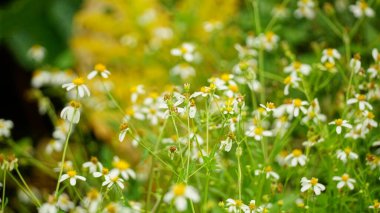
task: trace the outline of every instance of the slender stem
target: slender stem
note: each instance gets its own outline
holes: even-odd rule
[[[55,198],[58,198],[59,192],[60,183],[60,179],[62,175],[63,172],[65,159],[68,146],[69,139],[71,135],[73,124],[73,119],[76,113],[79,111],[75,110],[71,119],[69,129],[67,134],[64,148],[61,161],[61,165],[60,172],[58,177],[57,184],[55,192]]]
[[[26,188],[33,200],[34,199],[36,202],[38,207],[42,206],[41,205],[41,204],[36,196],[33,192],[29,187],[28,184],[27,184],[19,171],[18,167],[15,168],[15,169],[21,181]]]
[[[124,111],[120,105],[116,100],[109,90],[106,87],[103,81],[102,80],[102,84],[104,89],[105,90],[108,97],[112,102],[118,109],[121,113],[122,114],[124,115],[125,113]]]
[[[188,114],[187,118],[187,122],[188,134],[188,156],[187,163],[186,176],[185,183],[187,183],[188,182],[189,174],[190,156],[191,158],[191,140],[190,135],[191,137],[190,122],[190,118]]]
[[[175,172],[170,165],[169,165],[157,155],[155,153],[159,147],[161,140],[163,136],[164,131],[166,127],[168,119],[165,119],[165,120],[156,143],[154,149],[154,151],[152,151],[146,146],[142,143],[138,143],[149,152],[153,155],[152,156],[157,158],[158,159],[165,165],[172,170],[172,172],[178,176]],[[146,211],[149,212],[150,201],[152,190],[154,175],[153,170],[154,166],[153,163],[154,163],[152,158],[151,165],[152,163],[150,170],[149,174],[150,174],[149,178],[148,187],[148,194],[146,200]]]
[[[239,200],[243,199],[242,198],[241,196],[242,192],[241,194],[242,184],[242,177],[241,164],[240,160],[241,154],[239,154],[237,155],[238,167],[238,186]],[[240,148],[239,146],[238,149]]]

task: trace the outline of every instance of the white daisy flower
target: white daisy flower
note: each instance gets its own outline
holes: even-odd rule
[[[101,171],[103,169],[103,165],[98,160],[96,157],[91,157],[90,161],[83,163],[83,168],[87,168],[90,174],[91,173],[95,173],[93,172]]]
[[[66,212],[70,211],[69,210],[74,208],[75,206],[73,202],[71,201],[69,197],[66,193],[62,193],[58,198],[57,204],[56,204],[58,208]]]
[[[59,209],[57,207],[56,202],[54,197],[55,196],[49,195],[48,202],[42,204],[41,207],[38,208],[38,212],[41,213],[57,213]]]
[[[321,62],[323,63],[327,62],[327,61],[331,63],[335,63],[335,59],[340,59],[341,57],[340,53],[335,49],[331,48],[327,48],[329,49],[324,49],[322,52],[323,56],[322,54]]]
[[[42,46],[37,44],[35,45],[34,45],[29,49],[27,53],[28,57],[35,61],[35,62],[39,63],[43,61],[46,55],[46,49]]]
[[[302,150],[298,149],[294,149],[287,157],[286,155],[285,161],[288,162],[289,165],[293,167],[297,166],[299,164],[300,166],[304,166],[306,163],[307,158],[302,152]]]
[[[96,213],[98,209],[100,202],[101,204],[102,198],[102,197],[98,190],[94,189],[90,189],[92,190],[88,191],[86,197],[83,198],[82,203],[83,207],[85,207],[88,211],[90,213]]]
[[[120,142],[123,142],[126,135],[129,130],[129,127],[127,122],[123,122],[120,126],[120,130],[119,137],[118,137]]]
[[[374,17],[375,15],[375,11],[371,8],[368,5],[364,0],[358,0],[355,5],[350,5],[349,8],[350,10],[356,18],[360,18],[364,16],[370,17]]]
[[[227,204],[226,205],[228,209],[227,210],[228,212],[233,213],[238,213],[242,210],[244,212],[246,212],[249,208],[248,206],[243,203],[243,201],[239,200],[235,200],[230,198],[226,200]]]
[[[305,114],[307,113],[307,109],[304,106],[308,105],[308,103],[307,101],[303,101],[300,99],[293,99],[292,104],[288,105],[287,109],[288,114],[293,115],[295,116],[293,117],[298,117],[298,115],[300,114],[300,110],[303,114]]]
[[[337,134],[341,134],[342,130],[342,126],[343,127],[347,128],[352,129],[352,125],[348,123],[348,121],[347,120],[343,120],[339,118],[340,119],[336,119],[336,120],[329,123],[329,125],[336,125],[336,130]]]
[[[187,200],[185,199],[189,199],[193,202],[196,203],[200,201],[200,197],[197,191],[194,187],[180,183],[178,183],[171,187],[170,191],[165,194],[163,200],[167,203],[169,203],[173,201],[175,206],[178,211],[185,211],[187,208]]]
[[[367,109],[372,110],[373,108],[371,104],[366,101],[367,99],[366,95],[362,94],[357,94],[356,93],[355,98],[350,98],[352,99],[347,100],[347,104],[350,105],[357,103],[358,103],[359,108],[362,112],[363,111],[367,108]]]
[[[271,166],[267,166],[264,168],[259,170],[255,170],[255,174],[256,176],[261,174],[265,174],[266,179],[268,179],[272,177],[273,179],[277,180],[281,177],[275,172],[274,172]]]
[[[12,121],[10,120],[8,120],[0,119],[0,137],[9,137],[11,132],[10,130],[12,129],[14,125]]]
[[[180,47],[172,49],[171,52],[172,55],[175,56],[179,56],[184,58],[186,60],[184,61],[190,62],[194,61],[195,55],[194,56],[195,50],[195,46],[193,44],[189,43],[183,43]]]
[[[353,68],[354,73],[358,73],[360,71],[361,67],[361,59],[359,54],[355,54],[353,58],[351,59],[349,64],[351,68],[352,70]]]
[[[325,186],[319,183],[318,182],[318,178],[316,178],[312,177],[309,181],[306,177],[304,177],[301,179],[301,183],[302,189],[301,187],[301,192],[304,192],[310,189],[312,189],[317,196],[321,194],[322,193],[320,192],[325,190]]]
[[[70,185],[75,186],[76,184],[77,179],[82,181],[86,181],[86,178],[82,176],[77,175],[76,171],[74,170],[70,170],[68,171],[67,172],[67,173],[62,175],[59,181],[60,182],[62,182],[68,179],[69,179],[70,183]]]
[[[341,176],[334,176],[333,179],[335,181],[339,181],[337,185],[337,188],[340,189],[345,186],[346,186],[351,190],[355,189],[354,188],[354,183],[356,183],[356,181],[354,179],[350,178],[350,176],[346,173]]]
[[[92,79],[96,76],[99,75],[103,78],[107,79],[111,73],[109,72],[111,71],[107,70],[106,66],[102,64],[97,64],[94,66],[94,70],[89,73],[87,77],[88,79]]]
[[[58,152],[62,151],[64,141],[54,139],[50,139],[45,149],[45,151],[47,154],[51,154],[54,151]]]
[[[124,183],[123,185],[124,180],[121,178],[119,176],[120,173],[118,171],[114,170],[113,169],[110,173],[104,176],[105,177],[105,181],[102,184],[102,186],[107,186],[107,188],[110,188],[115,184],[121,188],[122,189],[124,189]]]
[[[374,209],[380,209],[380,203],[377,199],[373,201],[373,205],[371,205],[367,208]]]
[[[81,105],[79,102],[75,101],[71,101],[68,106],[65,107],[61,112],[60,116],[61,118],[70,122],[77,123],[79,123],[80,117],[80,109]]]
[[[343,150],[339,149],[336,154],[337,154],[337,158],[345,163],[346,163],[348,159],[353,160],[359,159],[358,158],[358,154],[357,154],[353,152],[352,152],[351,148],[347,147]]]
[[[296,76],[289,75],[289,76],[284,79],[283,83],[285,84],[284,91],[284,95],[289,95],[289,89],[291,85],[294,88],[298,88],[299,86],[299,82],[301,79]]]
[[[256,141],[261,141],[263,137],[268,137],[273,136],[273,133],[271,131],[265,130],[261,127],[255,126],[254,125],[249,127],[248,131],[246,131],[246,135],[249,137],[254,137]]]
[[[372,54],[374,61],[378,63],[379,61],[380,63],[380,55],[377,49],[375,48],[372,50]]]
[[[140,85],[142,84],[135,86],[134,86],[130,88],[131,97],[131,101],[132,103],[136,103],[136,102],[138,98],[138,96],[143,95],[145,94],[145,90],[144,85]]]
[[[258,208],[257,208],[255,200],[251,200],[249,204],[246,206],[249,208],[245,208],[247,209],[243,212],[246,213],[254,213],[258,211]]]
[[[300,73],[306,76],[310,74],[311,70],[311,66],[307,64],[302,64],[302,63],[298,61],[294,61],[288,66],[284,68],[284,72],[286,73],[290,73],[291,76],[297,76],[299,72]]]
[[[259,105],[267,111],[267,112],[271,112],[275,110],[276,108],[275,104],[271,102],[267,102],[266,105],[262,104]]]
[[[77,89],[78,94],[81,98],[87,95],[88,96],[90,96],[90,92],[88,88],[85,84],[85,83],[84,79],[79,77],[80,78],[75,78],[71,83],[67,83],[62,85],[62,88],[67,89],[65,90],[69,91],[73,89]]]
[[[111,174],[114,171],[122,175],[121,176],[126,180],[130,179],[128,178],[130,177],[135,180],[136,176],[135,172],[131,169],[130,168],[130,164],[127,162],[123,160],[116,156],[114,156],[112,164],[114,168],[114,169],[111,170]]]

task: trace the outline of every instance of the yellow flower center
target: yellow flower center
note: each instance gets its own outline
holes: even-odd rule
[[[117,160],[119,161],[114,161],[113,164],[114,167],[120,170],[125,170],[129,168],[130,166],[126,161],[122,160]]]
[[[362,94],[358,95],[357,99],[360,101],[365,101],[366,100],[366,96]]]
[[[347,182],[349,179],[349,175],[348,174],[344,174],[345,175],[342,175],[341,179],[343,180],[341,181]]]
[[[374,200],[374,205],[373,205],[375,209],[379,209],[380,207],[380,202],[377,201],[379,200]]]
[[[79,102],[75,101],[70,101],[69,105],[72,107],[77,109],[81,107],[81,104]]]
[[[249,205],[249,209],[252,210],[254,210],[256,207],[255,203],[250,203]]]
[[[109,169],[105,168],[102,169],[102,174],[105,175],[107,175],[109,173]]]
[[[300,99],[294,99],[293,103],[295,107],[301,107],[302,105],[302,100]]]
[[[331,69],[335,67],[335,64],[330,62],[326,62],[324,65],[326,69]]]
[[[296,70],[300,69],[302,64],[298,61],[294,61],[296,62],[293,62],[293,68]]]
[[[344,151],[347,155],[351,153],[351,149],[348,147],[344,149]]]
[[[184,46],[183,45],[180,49],[181,53],[184,54],[188,52],[188,49]]]
[[[368,112],[367,117],[367,118],[372,119],[376,118],[375,117],[375,116],[372,112]]]
[[[302,155],[302,151],[299,149],[294,149],[292,152],[293,156],[296,157],[300,157]]]
[[[267,108],[271,109],[275,109],[275,104],[271,102],[267,102],[266,105]]]
[[[273,41],[274,33],[270,31],[271,32],[267,32],[265,35],[266,37],[269,42]]]
[[[113,177],[110,179],[112,182],[117,182],[119,179],[119,177],[117,176]]]
[[[67,174],[70,178],[75,177],[77,173],[76,172],[75,170],[71,170],[67,172]]]
[[[291,76],[289,76],[285,78],[283,82],[283,83],[287,85],[291,83],[292,79]]]
[[[364,1],[360,1],[359,6],[362,10],[364,10],[368,8],[368,4]]]
[[[269,172],[273,171],[271,166],[266,166],[268,167],[265,167],[264,171],[265,169],[265,172]]]
[[[238,207],[242,206],[243,202],[240,200],[235,200],[235,204],[237,208]]]
[[[201,86],[201,92],[204,93],[209,93],[210,92],[210,88],[208,87],[203,86],[202,88]]]
[[[236,85],[231,84],[230,86],[229,84],[229,89],[233,92],[238,92],[238,86]]]
[[[107,69],[106,68],[103,64],[98,63],[100,64],[96,64],[94,67],[95,70],[99,72],[103,72]]]
[[[115,205],[111,203],[107,205],[106,208],[107,212],[112,213],[116,213],[117,211],[117,209]]]
[[[264,130],[262,129],[264,128],[258,127],[257,128],[256,127],[254,131],[255,135],[262,135]]]
[[[179,183],[181,184],[176,184],[173,188],[174,195],[177,196],[181,196],[185,194],[186,186],[185,184]]]
[[[314,178],[314,177],[310,180],[310,184],[313,186],[317,185],[318,183],[318,178]]]
[[[221,77],[222,80],[225,81],[229,81],[230,79],[230,74],[222,74]]]
[[[335,123],[337,126],[341,126],[343,124],[343,120],[341,119],[337,119],[336,118]]]
[[[95,189],[91,189],[87,194],[87,198],[89,198],[91,200],[96,200],[99,196],[99,192]]]
[[[309,118],[314,118],[316,115],[314,111],[310,111],[308,114]]]
[[[334,52],[332,48],[328,48],[326,51],[326,55],[332,57],[333,56],[333,52]]]
[[[136,112],[135,111],[133,108],[130,108],[126,110],[126,114],[131,116],[132,115]]]
[[[83,85],[84,83],[84,79],[80,77],[79,78],[75,78],[72,82],[77,86]]]

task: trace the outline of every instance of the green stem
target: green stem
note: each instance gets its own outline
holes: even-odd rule
[[[190,126],[190,118],[188,114],[187,118],[187,122],[188,134],[188,154],[187,165],[186,174],[185,183],[187,184],[189,176],[189,168],[190,164],[191,150],[191,141],[190,137],[191,133]]]
[[[38,207],[42,206],[41,205],[38,199],[31,189],[29,188],[28,184],[27,184],[19,171],[18,167],[15,168],[15,169],[21,181],[29,193],[32,198],[33,199],[34,199]]]
[[[242,196],[240,195],[242,195],[241,191],[242,185],[242,177],[241,164],[240,159],[241,155],[240,152],[237,156],[238,166],[238,186],[239,200],[242,200]],[[238,149],[240,148],[239,146]]]
[[[65,144],[63,152],[61,161],[61,165],[60,172],[58,177],[57,184],[55,192],[55,198],[57,199],[59,194],[60,180],[61,177],[63,172],[65,159],[68,145],[69,139],[71,135],[73,123],[73,119],[76,113],[79,111],[75,110],[71,119],[69,129],[66,137]]]
[[[111,93],[106,87],[103,81],[102,80],[102,84],[104,89],[105,90],[108,97],[112,102],[118,109],[121,113],[123,115],[125,114],[124,110],[122,108],[118,103],[114,97]]]

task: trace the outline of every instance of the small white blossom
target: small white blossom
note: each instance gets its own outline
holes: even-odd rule
[[[317,196],[321,194],[322,193],[320,192],[325,190],[325,186],[319,183],[318,184],[318,179],[313,177],[309,180],[305,177],[304,176],[301,180],[301,184],[302,188],[301,187],[301,192],[304,192],[310,189],[312,189]]]
[[[306,163],[307,158],[302,152],[300,149],[294,149],[287,157],[286,155],[285,161],[288,162],[289,165],[293,167],[297,166],[299,164],[300,166],[304,166]]]
[[[60,182],[62,182],[68,179],[69,179],[70,183],[70,185],[75,186],[77,180],[86,181],[86,178],[82,176],[77,175],[76,171],[74,170],[70,170],[68,171],[67,172],[67,173],[62,175],[59,181]]]
[[[373,9],[369,7],[367,3],[363,0],[358,0],[355,5],[350,5],[349,8],[350,10],[356,18],[360,18],[364,16],[370,17],[374,17],[375,15],[375,13]]]
[[[341,176],[334,176],[333,179],[335,181],[339,181],[337,185],[337,188],[340,189],[345,186],[346,186],[351,190],[355,189],[354,188],[354,184],[356,181],[354,179],[350,178],[350,176],[346,173]]]
[[[87,86],[86,86],[83,78],[75,78],[71,83],[67,83],[62,85],[62,88],[67,89],[65,90],[69,91],[73,89],[77,89],[78,94],[81,98],[87,95],[88,96],[90,96],[90,92]]]
[[[79,102],[75,101],[71,101],[68,106],[65,107],[61,112],[60,117],[63,119],[73,123],[78,123],[80,119],[80,109],[81,105]]]
[[[111,71],[107,70],[106,66],[105,66],[102,64],[97,64],[94,66],[94,70],[89,73],[87,77],[88,79],[92,79],[96,76],[99,75],[103,78],[107,79],[111,73],[109,72]]]
[[[175,206],[178,211],[185,211],[187,208],[187,200],[185,199],[189,199],[193,202],[196,203],[200,201],[200,197],[197,191],[194,187],[180,183],[178,183],[171,187],[170,191],[165,194],[163,200],[167,203],[169,203],[173,201]]]
[[[352,129],[352,125],[348,123],[348,121],[340,119],[336,119],[336,120],[329,123],[329,125],[336,125],[336,130],[337,134],[341,134],[342,130],[342,127],[346,127],[347,128]]]
[[[12,121],[10,120],[8,120],[0,119],[0,137],[9,137],[11,135],[11,131],[10,131],[13,127],[14,125]]]

